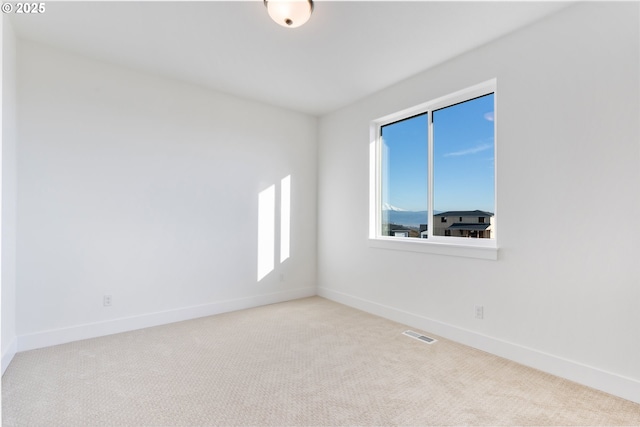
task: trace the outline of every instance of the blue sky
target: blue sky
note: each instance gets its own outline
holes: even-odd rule
[[[473,210],[478,209],[494,212],[494,152],[493,93],[459,104],[454,105],[434,112],[434,210],[440,211],[455,210]],[[427,210],[427,140],[428,136],[427,115],[423,114],[412,118],[384,126],[382,132],[384,143],[382,172],[383,176],[382,201],[402,209],[418,211]]]

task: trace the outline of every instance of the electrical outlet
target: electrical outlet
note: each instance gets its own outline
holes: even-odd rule
[[[112,305],[112,296],[110,295],[104,295],[103,298],[103,304],[106,308],[107,307]]]
[[[475,308],[475,318],[478,319],[483,319],[484,315],[484,310],[483,306],[476,305]]]

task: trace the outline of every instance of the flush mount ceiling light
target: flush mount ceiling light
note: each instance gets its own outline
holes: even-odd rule
[[[289,28],[295,28],[301,26],[309,20],[314,8],[313,0],[263,0],[269,15],[275,22],[282,26]]]

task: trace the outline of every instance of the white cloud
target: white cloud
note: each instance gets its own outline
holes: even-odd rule
[[[494,112],[492,111],[485,113],[484,116],[485,119],[492,122],[494,121]]]
[[[467,149],[454,152],[444,154],[444,157],[457,156],[461,156],[473,154],[487,150],[493,148],[493,143],[483,143]]]

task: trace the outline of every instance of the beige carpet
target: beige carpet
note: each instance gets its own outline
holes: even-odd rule
[[[315,297],[16,354],[2,380],[2,413],[4,426],[168,426],[249,425],[253,426],[360,425],[640,425],[640,405],[590,389],[444,339],[429,345],[401,334],[408,327]]]

